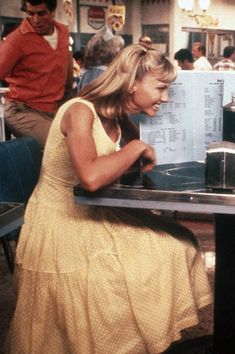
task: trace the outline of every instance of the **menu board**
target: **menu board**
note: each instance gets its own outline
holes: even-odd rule
[[[204,161],[207,147],[210,142],[219,141],[223,140],[222,139],[223,105],[231,101],[231,92],[235,90],[235,73],[221,72],[205,72],[183,71],[178,73],[177,78],[170,86],[169,91],[169,101],[161,105],[159,110],[154,118],[149,117],[144,114],[139,115],[140,129],[140,138],[147,143],[154,147],[156,151],[158,164],[175,163],[193,161]]]
[[[225,105],[231,102],[231,97],[233,92],[234,94],[235,90],[235,72],[231,71],[226,71],[228,72],[224,72],[224,90],[223,101],[223,105]]]

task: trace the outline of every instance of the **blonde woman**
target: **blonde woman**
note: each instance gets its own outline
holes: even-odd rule
[[[95,191],[116,181],[134,162],[144,156],[148,162],[142,169],[147,172],[155,166],[156,158],[153,148],[137,138],[135,127],[128,119],[128,114],[143,111],[151,118],[155,116],[160,106],[168,100],[168,87],[175,78],[175,70],[171,63],[155,50],[147,50],[138,43],[125,48],[111,64],[106,71],[82,90],[80,96],[69,101],[60,108],[51,128],[45,150],[40,179],[28,205],[16,255],[16,263],[19,273],[19,295],[9,338],[9,353],[104,354],[108,353],[121,354],[155,354],[164,352],[172,343],[180,338],[182,329],[195,325],[198,321],[197,310],[211,302],[211,294],[203,264],[196,242],[190,231],[176,224],[169,224],[148,212],[116,208],[97,207],[75,204],[73,196],[73,186],[79,182],[86,190]],[[121,148],[119,144],[121,137],[126,138],[127,144]]]

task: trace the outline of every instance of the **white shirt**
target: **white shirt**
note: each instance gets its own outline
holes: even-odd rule
[[[199,58],[194,62],[194,70],[205,71],[209,71],[213,70],[213,68],[209,61],[206,59],[207,58],[203,56]]]
[[[48,42],[54,50],[55,49],[57,48],[58,38],[58,32],[55,26],[54,27],[54,31],[51,35],[47,35],[43,36],[44,39],[48,41]]]

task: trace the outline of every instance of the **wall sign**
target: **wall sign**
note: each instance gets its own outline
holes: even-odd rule
[[[97,30],[98,29],[102,28],[105,24],[105,12],[103,8],[104,7],[94,6],[93,6],[88,9],[88,24],[93,28]]]

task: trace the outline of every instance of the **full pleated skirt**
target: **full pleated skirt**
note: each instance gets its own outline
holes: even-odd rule
[[[198,321],[197,310],[211,302],[211,292],[199,249],[195,240],[191,233],[182,227],[164,222],[161,218],[148,216],[144,211],[97,207],[90,207],[66,203],[59,205],[39,203],[35,195],[28,205],[16,255],[16,274],[18,281],[18,299],[7,342],[7,353],[18,354],[131,354],[160,353],[167,349],[173,341],[180,339],[182,329],[195,325]]]

